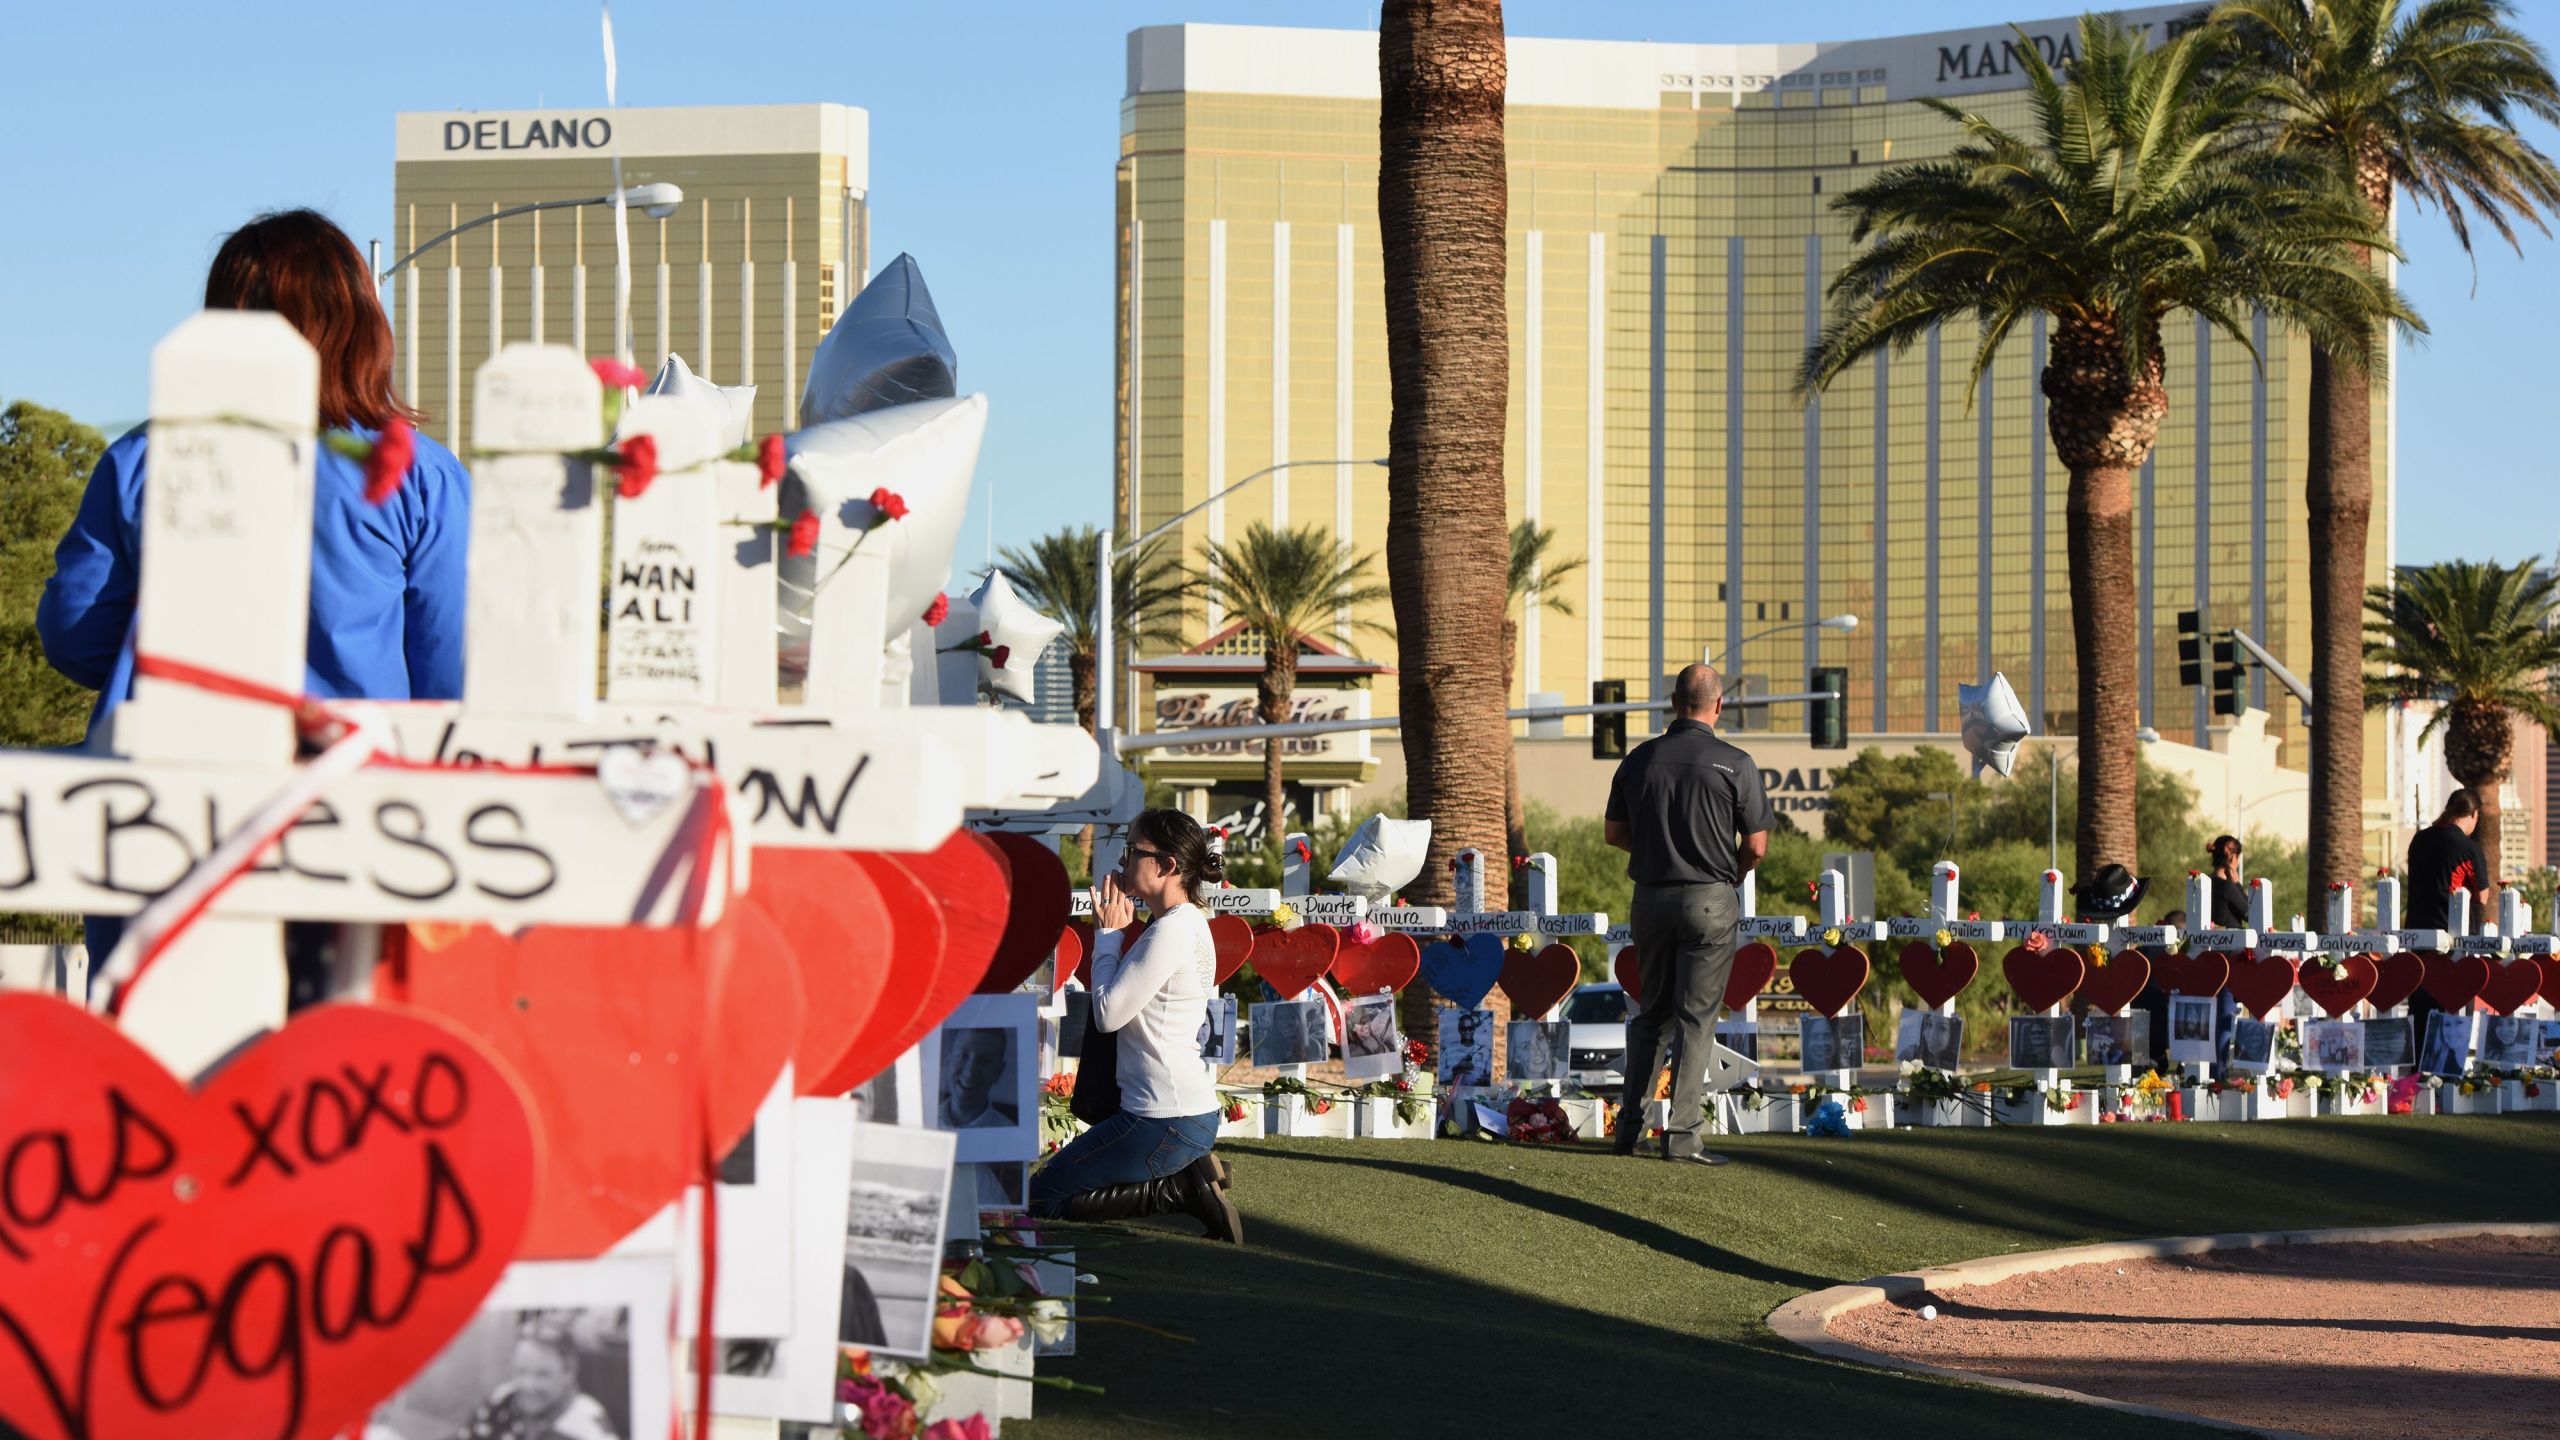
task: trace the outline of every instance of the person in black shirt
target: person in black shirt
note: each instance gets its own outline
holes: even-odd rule
[[[1662,734],[1630,751],[1615,774],[1605,815],[1604,839],[1630,854],[1628,874],[1635,883],[1631,919],[1641,978],[1641,1004],[1627,1022],[1624,1094],[1613,1145],[1618,1154],[1633,1154],[1652,1092],[1661,1035],[1669,1028],[1671,1083],[1664,1158],[1714,1165],[1727,1157],[1705,1152],[1702,1088],[1735,951],[1740,915],[1738,885],[1765,857],[1770,811],[1757,764],[1747,753],[1719,738],[1711,728],[1722,712],[1722,680],[1711,667],[1693,663],[1675,677],[1672,720]]]
[[[2404,872],[2402,925],[2410,929],[2450,930],[2450,893],[2458,889],[2470,893],[2473,926],[2488,915],[2487,907],[2494,889],[2493,876],[2481,846],[2473,837],[2479,810],[2477,798],[2469,788],[2456,788],[2449,796],[2436,822],[2414,834],[2409,844]],[[2427,1033],[2428,1017],[2442,1008],[2423,987],[2408,1001],[2412,1035],[2424,1038]]]
[[[2211,877],[2211,925],[2207,928],[2230,929],[2248,928],[2250,921],[2248,895],[2242,875],[2242,844],[2236,837],[2226,834],[2217,837],[2208,846],[2209,873]]]
[[[2414,834],[2408,848],[2404,878],[2403,923],[2411,929],[2449,929],[2449,893],[2457,889],[2471,892],[2473,924],[2489,915],[2487,907],[2494,890],[2494,877],[2480,844],[2473,838],[2480,806],[2468,788],[2458,788],[2449,795],[2443,812],[2434,823]]]

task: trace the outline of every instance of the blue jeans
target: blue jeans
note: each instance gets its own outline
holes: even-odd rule
[[[1031,1177],[1029,1207],[1036,1216],[1059,1219],[1069,1198],[1090,1191],[1174,1175],[1210,1152],[1222,1117],[1215,1111],[1188,1117],[1157,1119],[1123,1112],[1075,1137]]]

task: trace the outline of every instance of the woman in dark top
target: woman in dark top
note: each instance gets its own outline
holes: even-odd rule
[[[2249,909],[2247,891],[2242,876],[2242,844],[2236,837],[2226,834],[2215,838],[2207,848],[2211,879],[2211,928],[2239,929],[2249,926]]]

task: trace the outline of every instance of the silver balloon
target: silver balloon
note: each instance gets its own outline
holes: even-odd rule
[[[800,423],[805,427],[899,405],[956,396],[956,356],[916,262],[903,252],[872,278],[826,335],[813,355],[800,407]]]
[[[1986,764],[2005,776],[2011,775],[2017,744],[2031,732],[2026,715],[2005,675],[1995,671],[1986,683],[1958,685],[1962,743],[1975,762],[1974,773],[1977,777]]]

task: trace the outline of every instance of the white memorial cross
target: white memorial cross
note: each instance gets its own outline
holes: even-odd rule
[[[299,335],[275,315],[219,311],[185,321],[153,354],[154,439],[136,620],[140,677],[114,728],[123,757],[0,752],[0,846],[14,830],[14,902],[27,907],[130,916],[169,892],[202,894],[237,862],[248,867],[212,900],[213,914],[176,934],[129,997],[117,994],[147,936],[178,896],[133,927],[97,998],[122,1002],[128,1031],[180,1075],[282,1019],[282,951],[274,925],[229,926],[235,916],[374,924],[426,919],[529,923],[670,923],[678,918],[691,785],[651,814],[626,818],[591,773],[516,774],[378,766],[335,772],[364,758],[374,734],[355,705],[330,707],[358,721],[354,736],[315,768],[293,765],[294,710],[174,678],[164,667],[192,667],[280,698],[302,691],[315,472],[316,358]],[[342,944],[348,974],[360,985],[370,951],[359,935]],[[579,366],[592,408],[595,381]]]
[[[1941,932],[1951,941],[1990,944],[2004,939],[2004,922],[1960,918],[1961,868],[1951,860],[1941,860],[1932,866],[1931,894],[1928,915],[1912,917],[1890,917],[1883,921],[1886,939],[1897,941],[1923,940],[1935,945]],[[1952,1016],[1957,1008],[1952,997],[1936,1006],[1933,1013]],[[1988,963],[1989,955],[1977,951],[1977,960]]]
[[[1818,876],[1816,893],[1817,917],[1814,923],[1816,945],[1828,954],[1846,945],[1871,945],[1885,938],[1888,928],[1883,922],[1849,917],[1846,913],[1847,886],[1842,873],[1826,869]],[[1857,1074],[1855,1066],[1806,1073],[1842,1091],[1849,1089]],[[1856,1009],[1854,999],[1844,1012]],[[1830,937],[1836,930],[1838,937],[1836,945]]]
[[[2029,935],[2042,935],[2056,946],[2107,945],[2113,937],[2113,927],[2107,923],[2066,920],[2068,895],[2061,872],[2049,869],[2042,876],[2039,897],[2039,914],[2034,920],[2003,922],[2005,937],[2022,940]],[[2039,1092],[2052,1092],[2059,1080],[2059,1068],[2049,1065],[2030,1068]],[[2040,1012],[2045,1018],[2068,1018],[2067,997]]]

